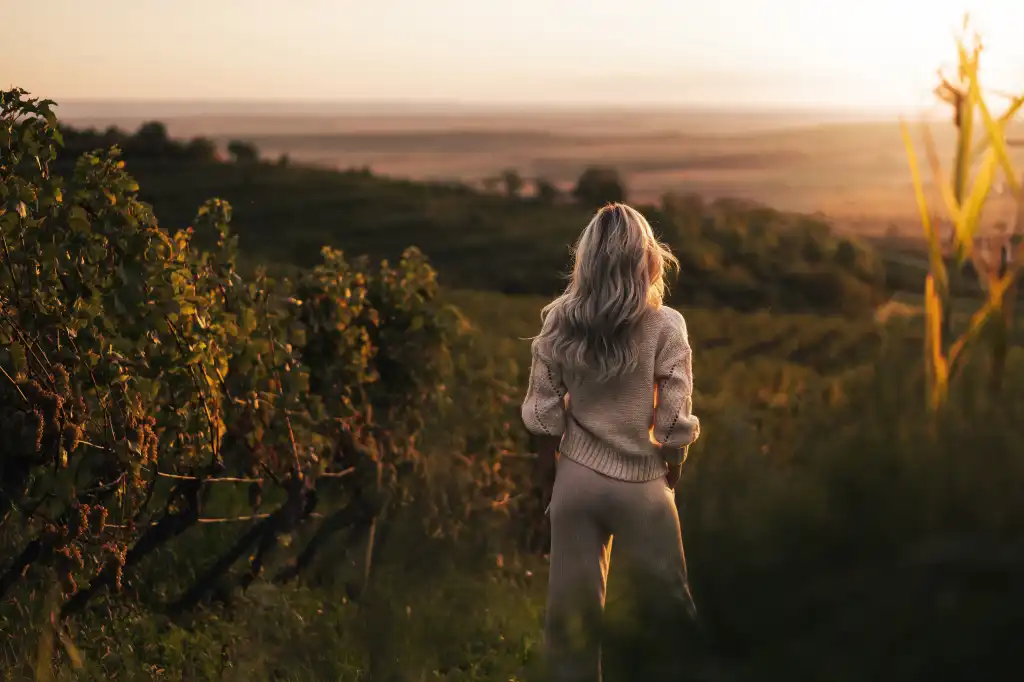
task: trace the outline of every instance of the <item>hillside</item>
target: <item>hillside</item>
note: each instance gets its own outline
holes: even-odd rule
[[[377,176],[367,169],[342,172],[261,161],[255,157],[228,163],[216,158],[212,143],[199,139],[185,144],[168,139],[162,124],[147,124],[131,135],[114,130],[103,133],[65,129],[64,167],[86,150],[118,144],[123,150],[128,170],[140,181],[142,196],[167,225],[190,225],[196,207],[211,195],[230,201],[243,250],[252,260],[309,266],[324,243],[351,253],[394,259],[409,245],[419,246],[438,269],[443,285],[508,293],[550,295],[560,290],[569,262],[569,248],[592,213],[563,197],[548,201],[479,191],[463,185],[406,181]],[[810,216],[780,212],[746,202],[722,200],[706,204],[695,198],[669,196],[658,206],[642,206],[656,230],[676,250],[684,266],[673,296],[673,303],[729,306],[742,309],[823,310],[861,314],[885,298],[883,266],[868,248],[832,234],[827,224]]]
[[[546,567],[543,511],[527,478],[530,456],[518,415],[531,336],[546,294],[536,278],[547,258],[560,265],[588,210],[441,186],[259,163],[251,148],[235,146],[233,163],[220,162],[211,143],[169,141],[158,124],[104,139],[64,129],[69,143],[55,164],[60,133],[47,106],[16,91],[0,96],[0,426],[11,435],[0,466],[0,622],[5,622],[0,668],[11,677],[62,680],[441,680],[452,682],[537,679]],[[677,492],[691,581],[706,632],[697,641],[649,620],[630,622],[628,590],[613,576],[608,589],[607,679],[649,680],[634,644],[656,631],[680,643],[680,661],[719,664],[719,680],[1000,680],[1015,662],[1024,601],[1018,578],[1024,564],[1023,357],[1020,322],[999,343],[972,347],[941,414],[927,408],[920,319],[863,315],[882,288],[876,254],[834,237],[822,222],[737,202],[671,198],[645,211],[685,260],[676,303],[687,318],[694,353],[695,409],[703,423]],[[318,237],[356,253],[391,255],[406,239],[430,252],[442,276],[412,248],[391,263],[355,262],[315,242]],[[77,152],[112,141],[124,146],[128,169],[107,154],[89,155],[71,170]],[[954,307],[954,326],[962,330],[971,307]],[[504,281],[539,294],[500,294]],[[251,266],[274,260],[273,277]],[[236,202],[232,212],[211,193]]]

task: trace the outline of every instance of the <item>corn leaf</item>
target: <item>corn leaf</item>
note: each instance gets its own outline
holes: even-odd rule
[[[1004,133],[1007,126],[1009,124],[1024,105],[1024,96],[1014,98],[1008,108],[998,119],[997,124]],[[980,156],[989,146],[989,139],[986,137],[980,141],[974,150],[972,156],[975,157]]]
[[[910,169],[915,194],[922,224],[928,244],[930,266],[931,272],[938,290],[944,295],[948,290],[948,278],[944,261],[943,261],[939,239],[932,224],[929,214],[916,154],[906,121],[901,121],[901,130],[908,157],[908,162]]]
[[[931,385],[931,401],[933,407],[937,407],[943,403],[948,389],[948,369],[946,360],[942,352],[942,302],[933,277],[929,275],[926,280],[925,297],[926,339],[926,350],[928,357],[929,378]]]
[[[965,351],[976,341],[980,338],[990,320],[995,315],[1001,311],[1005,293],[1014,280],[1009,273],[1003,277],[995,279],[992,283],[986,303],[972,315],[968,328],[951,346],[949,352],[949,370],[951,375],[955,375],[962,366]]]
[[[1020,196],[1020,186],[1009,153],[1003,128],[992,118],[985,101],[980,92],[980,87],[976,75],[971,81],[972,100],[976,101],[978,110],[985,126],[990,147],[1004,173],[1015,198]]]
[[[977,229],[985,202],[993,187],[997,164],[996,152],[990,148],[987,152],[969,193],[961,208],[960,219],[956,225],[957,238],[963,248],[961,262],[974,255],[973,245]]]
[[[921,127],[925,145],[926,155],[932,170],[933,181],[939,189],[947,209],[950,218],[954,225],[959,222],[961,209],[958,201],[953,192],[953,188],[947,179],[941,167],[941,163],[938,155],[933,137],[929,128],[926,123],[922,122]]]
[[[956,138],[956,161],[953,167],[953,194],[956,198],[957,203],[963,205],[968,182],[971,172],[971,140],[974,135],[974,103],[971,98],[970,87],[966,97],[959,98],[957,102],[959,126]],[[956,41],[956,47],[959,52],[959,69],[962,81],[969,81],[977,71],[977,64],[968,54],[963,40]]]

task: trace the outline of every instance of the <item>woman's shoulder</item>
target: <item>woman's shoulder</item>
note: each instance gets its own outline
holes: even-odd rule
[[[664,333],[682,332],[685,336],[686,330],[686,324],[683,315],[677,310],[671,307],[665,305],[661,305],[651,311],[651,317],[652,321],[657,328],[659,332]]]
[[[673,308],[663,305],[651,310],[650,319],[646,333],[658,351],[668,346],[673,346],[681,343],[688,344],[688,334],[686,325],[683,315]]]

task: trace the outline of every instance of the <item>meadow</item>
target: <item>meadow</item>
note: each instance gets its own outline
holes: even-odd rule
[[[330,134],[354,170],[304,167],[294,146],[283,164],[267,136],[231,126],[202,133],[259,140],[263,158],[216,159],[179,124],[104,134],[67,126],[18,94],[6,93],[0,139],[4,238],[1,419],[20,428],[38,412],[43,435],[28,429],[2,463],[0,664],[6,679],[331,680],[532,680],[536,678],[545,573],[544,524],[528,484],[529,446],[517,420],[539,307],[560,287],[570,245],[592,209],[563,194],[554,201],[478,187],[465,178],[509,166],[496,150],[518,154],[524,176],[541,150],[560,158],[576,140],[495,132],[463,140],[456,180],[395,179],[382,153],[448,163],[452,126],[428,136]],[[720,199],[696,181],[669,198],[643,184],[660,157],[676,173],[695,156],[655,135],[634,167],[616,141],[596,135],[562,166],[566,185],[594,158],[623,167],[628,189],[684,262],[670,301],[686,315],[694,349],[695,403],[705,433],[689,453],[678,498],[703,636],[679,640],[692,680],[1002,680],[1015,663],[1024,597],[1017,579],[1024,559],[1020,418],[1024,367],[1019,324],[1013,327],[999,387],[985,382],[994,358],[983,348],[971,354],[940,421],[927,408],[920,309],[924,272],[893,271],[883,250],[765,193],[767,206],[741,201],[775,165],[740,174],[786,143],[804,150],[772,162],[796,164],[845,144],[850,157],[902,159],[896,132],[891,148],[827,130],[759,132],[726,158],[722,139],[684,144],[718,146],[698,163],[728,168]],[[608,679],[646,679],[634,641],[658,624],[631,622],[627,595],[612,577],[609,605]],[[792,182],[845,184],[811,165]],[[962,330],[978,300],[965,296],[952,324]],[[118,145],[124,157],[90,152]]]

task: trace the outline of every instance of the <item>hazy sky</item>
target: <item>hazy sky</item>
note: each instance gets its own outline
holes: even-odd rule
[[[457,100],[478,103],[843,105],[911,107],[928,101],[937,66],[954,61],[952,33],[965,9],[972,11],[988,42],[992,78],[1000,85],[1024,87],[1024,2],[1013,0],[670,0],[0,0],[3,58],[0,62],[0,87],[14,84],[53,99]]]

